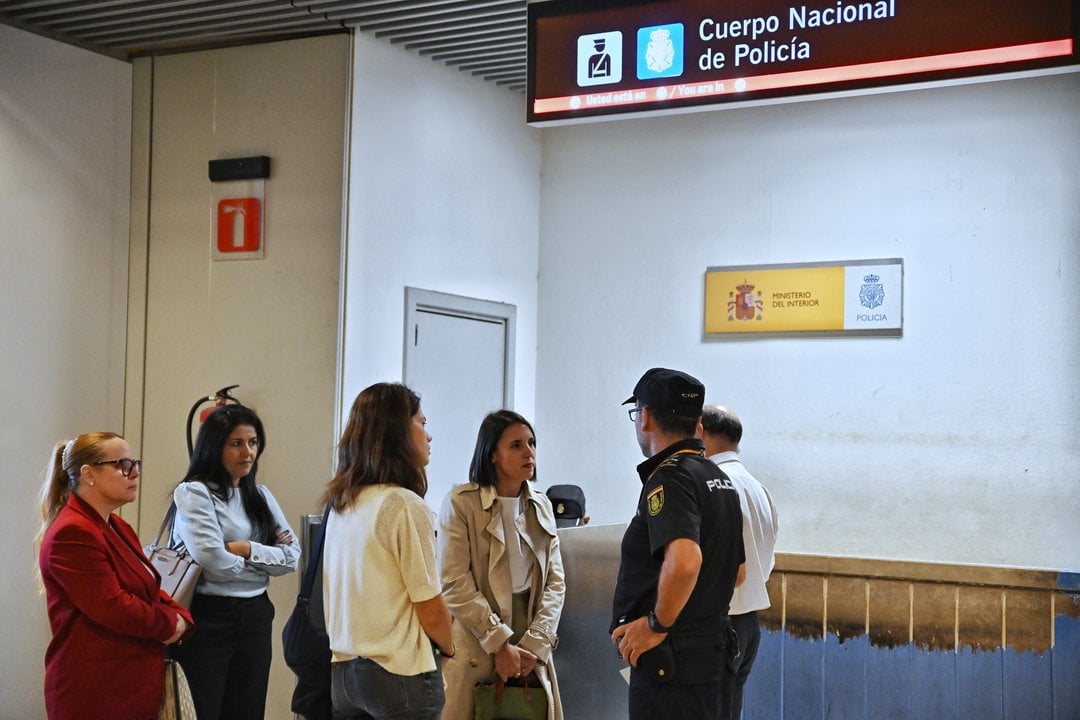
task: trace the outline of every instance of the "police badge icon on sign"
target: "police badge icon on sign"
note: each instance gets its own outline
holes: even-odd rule
[[[639,28],[637,32],[637,78],[643,80],[681,76],[683,72],[684,44],[684,29],[681,23]]]
[[[885,296],[883,286],[880,282],[880,276],[873,274],[869,274],[863,277],[864,282],[861,286],[859,296],[860,304],[869,309],[873,309],[883,304]]]

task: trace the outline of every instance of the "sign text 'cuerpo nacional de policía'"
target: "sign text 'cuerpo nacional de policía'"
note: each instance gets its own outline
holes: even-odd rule
[[[705,277],[704,339],[711,340],[773,333],[791,335],[861,335],[900,336],[902,332],[903,286],[903,261],[898,258],[833,262],[715,267],[708,268]]]
[[[528,122],[580,119],[596,115],[675,109],[693,106],[1040,69],[1078,64],[1077,29],[1080,0],[825,0],[805,3],[780,0],[654,0],[625,5],[597,0],[552,0],[528,5]]]

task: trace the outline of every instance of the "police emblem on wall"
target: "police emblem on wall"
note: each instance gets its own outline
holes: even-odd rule
[[[873,309],[883,304],[885,296],[883,286],[880,282],[880,276],[873,274],[869,274],[863,277],[864,282],[861,286],[859,296],[860,304],[869,309]]]
[[[763,316],[763,303],[761,291],[754,292],[755,286],[744,280],[744,282],[736,287],[737,294],[729,292],[728,309],[728,320],[732,322],[736,319],[745,321],[754,319],[761,320]]]

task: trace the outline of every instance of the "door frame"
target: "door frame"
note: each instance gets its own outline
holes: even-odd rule
[[[406,286],[404,295],[405,305],[403,337],[403,380],[406,385],[410,384],[411,358],[410,348],[414,346],[414,329],[418,324],[417,313],[421,311],[498,323],[504,326],[504,372],[503,407],[513,410],[515,380],[516,306],[509,304]]]

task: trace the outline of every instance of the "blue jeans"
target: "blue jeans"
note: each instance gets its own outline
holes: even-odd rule
[[[438,720],[444,703],[443,677],[438,669],[415,676],[403,676],[390,673],[372,660],[363,657],[345,662],[331,663],[331,693],[335,720]]]

